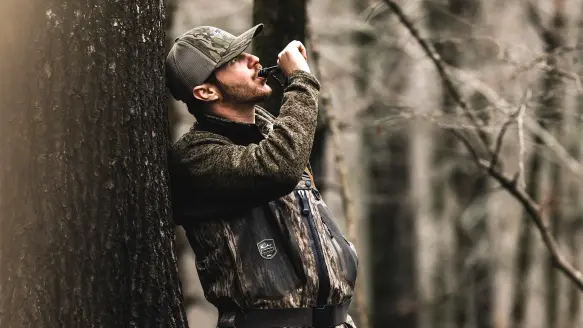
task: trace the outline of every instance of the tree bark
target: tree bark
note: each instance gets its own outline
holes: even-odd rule
[[[3,113],[0,130],[3,143],[0,160],[0,218],[2,225],[0,236],[0,327],[186,327],[177,267],[167,179],[168,124],[163,73],[164,37],[164,8],[161,1],[137,0],[131,3],[100,0],[81,2],[72,0],[26,1],[2,1],[0,12],[5,14],[0,31],[0,72],[5,79],[1,79],[0,100]]]

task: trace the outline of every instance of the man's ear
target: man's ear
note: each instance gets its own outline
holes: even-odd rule
[[[213,85],[209,83],[204,83],[204,84],[194,87],[192,92],[194,97],[202,101],[212,101],[217,100],[220,98],[220,94],[217,88]]]

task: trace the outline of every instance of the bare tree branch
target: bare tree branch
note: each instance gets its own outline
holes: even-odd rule
[[[497,164],[503,142],[504,136],[509,126],[516,121],[520,114],[527,108],[525,103],[530,93],[528,89],[527,89],[519,106],[515,112],[511,114],[501,128],[501,129],[497,138],[494,152],[493,156],[491,160],[491,165],[492,165],[491,169],[494,169]]]
[[[478,154],[473,146],[467,138],[461,133],[458,130],[450,128],[446,130],[448,131],[458,138],[465,146],[468,152],[469,152],[472,157],[474,161],[478,162],[481,160]]]
[[[583,179],[583,167],[579,161],[572,157],[553,135],[544,128],[535,120],[531,116],[524,115],[524,125],[530,132],[539,137],[542,141],[573,174],[579,179]],[[464,84],[469,86],[484,96],[489,102],[493,104],[496,109],[504,111],[515,106],[501,96],[490,86],[482,81],[472,74],[459,69],[451,68],[456,78],[464,82]]]
[[[530,63],[524,64],[503,56],[502,60],[507,63],[517,66],[517,69],[512,75],[509,79],[514,80],[521,74],[535,68],[540,68],[541,70],[548,71],[552,69],[549,65],[546,64],[550,57],[562,55],[567,54],[573,52],[579,51],[583,48],[580,46],[568,47],[562,46],[564,47],[558,47],[552,51],[543,54],[534,59]],[[574,80],[576,84],[579,91],[583,90],[583,87],[581,83],[581,77],[577,73],[573,72],[568,72],[561,70],[557,70],[556,73],[560,76],[564,77],[568,79]]]
[[[568,277],[581,290],[583,290],[583,274],[568,262],[560,252],[558,244],[554,238],[547,224],[543,221],[540,208],[523,189],[517,186],[515,178],[511,179],[505,174],[495,170],[490,170],[490,175],[495,179],[523,205],[523,207],[530,216],[538,229],[545,245],[549,249],[556,267]],[[488,170],[491,164],[484,160],[480,160],[477,164],[482,168]]]
[[[518,170],[516,179],[520,182],[520,188],[526,188],[525,171],[524,167],[525,151],[524,128],[524,119],[526,111],[526,105],[523,106],[519,107],[519,111],[517,120],[518,124],[518,129],[519,151],[519,157]]]
[[[497,164],[503,142],[503,139],[506,132],[509,126],[514,122],[520,111],[520,106],[519,108],[516,112],[509,116],[509,117],[506,121],[502,126],[496,140],[495,148],[491,161],[491,168],[489,169],[494,169]]]
[[[361,15],[365,13],[363,12],[370,11],[364,21],[367,22],[374,16],[375,12],[383,3],[382,1],[378,1],[378,2],[374,4],[370,4],[366,9],[362,11]]]
[[[477,129],[477,133],[484,146],[489,150],[489,139],[487,133],[480,127],[483,126],[475,115],[471,110],[467,102],[455,86],[449,75],[446,64],[442,60],[431,44],[424,40],[409,18],[405,14],[400,7],[395,1],[387,0],[383,0],[387,5],[398,17],[401,22],[412,35],[435,65],[445,85],[447,90],[455,101],[462,109],[464,114]]]
[[[517,176],[510,178],[503,173],[493,168],[492,163],[479,158],[474,148],[468,140],[457,131],[453,129],[448,129],[460,139],[472,156],[477,165],[488,172],[488,174],[496,180],[512,195],[520,202],[535,224],[542,238],[544,243],[550,252],[553,260],[556,267],[570,279],[579,289],[583,291],[583,274],[568,262],[560,252],[556,241],[542,217],[539,205],[526,193],[524,189],[517,185]],[[398,5],[394,1],[388,0],[384,0],[387,4],[397,15],[403,24],[423,48],[427,55],[433,61],[446,85],[456,102],[463,108],[466,113],[471,113],[469,107],[455,87],[445,69],[446,65],[429,45],[427,42],[422,39],[417,31]],[[478,130],[485,134],[478,124],[477,120],[473,119],[472,122]],[[487,146],[487,135],[485,138],[480,137]]]
[[[562,145],[554,136],[529,115],[523,115],[521,119],[522,124],[519,127],[519,134],[522,133],[522,139],[521,150],[524,158],[525,145],[524,131],[527,130],[535,136],[539,137],[542,142],[553,154],[568,170],[576,179],[583,179],[583,164],[571,156],[567,150]],[[508,115],[511,114],[510,110],[517,107],[501,96],[496,90],[473,74],[464,70],[449,66],[449,70],[454,78],[459,81],[465,86],[479,93],[483,96],[493,105],[494,109]],[[395,117],[391,117],[380,120],[376,123],[399,119],[408,119],[414,117],[421,117],[429,119],[433,121],[441,127],[453,127],[451,123],[455,121],[455,118],[446,116],[424,115],[414,112],[407,106],[396,107],[391,103],[386,103],[394,108],[400,108],[408,110],[408,112],[401,112]],[[474,130],[474,126],[467,126],[459,122],[455,122],[457,129]],[[482,130],[489,132],[490,128],[482,127]],[[403,51],[410,51],[406,46]],[[439,121],[441,116],[441,122]]]
[[[566,71],[557,67],[552,67],[544,62],[550,58],[550,57],[561,54],[566,52],[557,51],[553,51],[553,52],[540,57],[534,60],[530,63],[526,65],[522,65],[521,63],[517,62],[505,57],[502,58],[504,62],[514,65],[518,67],[516,71],[510,78],[510,80],[514,80],[521,74],[535,68],[539,69],[545,72],[551,72],[568,80],[574,81],[578,91],[583,91],[583,85],[581,81],[581,77],[578,73]]]

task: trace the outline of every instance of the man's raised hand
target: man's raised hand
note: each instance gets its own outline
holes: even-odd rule
[[[307,62],[307,52],[305,46],[299,41],[294,40],[287,45],[278,55],[277,63],[283,73],[288,77],[294,70],[302,70],[310,73],[310,69]]]

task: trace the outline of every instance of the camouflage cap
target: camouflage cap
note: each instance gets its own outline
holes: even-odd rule
[[[203,83],[212,73],[216,69],[242,53],[249,45],[254,37],[262,31],[264,24],[258,24],[237,37],[221,29],[210,26],[202,26],[194,28],[184,33],[176,39],[166,59],[165,65],[166,69],[166,79],[167,85],[174,97],[179,100],[186,100],[181,98],[190,97],[194,87]]]

